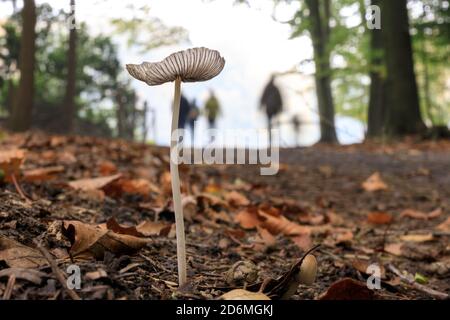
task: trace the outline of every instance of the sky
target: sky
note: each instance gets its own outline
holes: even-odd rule
[[[111,33],[110,18],[130,18],[131,12],[125,8],[131,3],[138,7],[145,4],[150,6],[150,15],[157,17],[168,26],[182,26],[189,32],[189,43],[152,50],[143,54],[127,47],[121,38],[114,39],[120,48],[120,57],[123,64],[147,61],[159,61],[171,53],[191,47],[198,47],[202,46],[218,50],[226,60],[226,67],[218,77],[208,82],[183,85],[183,93],[190,99],[196,99],[201,107],[206,100],[210,89],[214,89],[221,103],[223,114],[218,123],[218,128],[222,131],[233,129],[261,129],[266,127],[265,117],[258,109],[259,99],[263,89],[273,72],[287,72],[303,60],[312,58],[312,45],[307,36],[290,40],[291,27],[273,19],[273,1],[253,1],[251,8],[246,5],[233,5],[233,0],[210,1],[206,0],[163,0],[105,1],[77,0],[77,20],[86,22],[93,33]],[[295,115],[299,115],[303,121],[308,123],[302,128],[299,139],[302,145],[311,145],[318,140],[319,134],[313,76],[314,66],[306,65],[302,70],[304,74],[287,75],[277,78],[277,83],[281,90],[285,104],[285,113],[280,117],[281,127],[281,146],[293,146],[296,138],[288,122]],[[149,137],[159,144],[167,145],[170,139],[171,107],[173,92],[173,84],[167,84],[156,87],[150,87],[135,80],[133,84],[137,91],[141,102],[145,100],[156,110],[157,135]],[[360,141],[363,136],[363,127],[359,122],[352,119],[338,117],[336,123],[338,136],[342,143],[352,143]],[[288,20],[296,5],[283,5],[276,8],[276,15],[278,20]],[[47,2],[56,8],[69,8],[63,6],[67,1],[56,0],[42,1],[38,0],[37,3]],[[197,125],[197,131],[201,133],[207,128],[206,121],[202,119]],[[8,5],[0,2],[0,16],[9,9]],[[203,144],[202,135],[197,134],[196,144]],[[249,141],[250,147],[255,147],[256,141]],[[217,143],[222,144],[222,140],[218,139]]]

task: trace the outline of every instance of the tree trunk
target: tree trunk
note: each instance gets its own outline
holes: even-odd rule
[[[35,61],[36,43],[35,45],[36,35],[35,28],[37,19],[36,14],[36,8],[34,0],[24,0],[24,6],[22,10],[23,27],[22,28],[20,53],[19,60],[20,80],[17,95],[15,99],[10,121],[11,129],[16,132],[22,132],[28,130],[31,125],[31,121],[34,99],[34,79]]]
[[[330,0],[307,0],[306,3],[310,12],[310,31],[314,49],[314,57],[316,69],[315,77],[317,100],[318,98],[318,106],[320,117],[320,121],[321,137],[320,142],[332,143],[336,143],[337,139],[334,121],[335,121],[334,104],[331,87],[331,78],[330,53],[327,47],[329,38],[329,18],[330,8],[329,10]]]
[[[368,30],[371,38],[370,47],[370,77],[371,81],[368,114],[368,130],[367,134],[369,138],[381,137],[384,133],[384,122],[386,110],[386,80],[382,70],[385,69],[385,64],[383,46],[382,30],[378,29]],[[372,0],[371,4],[380,6],[380,0]]]
[[[70,27],[69,40],[68,54],[67,67],[67,79],[65,96],[64,100],[65,118],[65,129],[68,133],[72,133],[74,129],[74,124],[76,120],[76,107],[75,103],[76,89],[76,82],[77,46],[77,31],[75,25],[75,0],[70,1],[71,8],[71,12],[72,22]]]
[[[382,10],[382,30],[387,68],[387,100],[385,130],[388,135],[395,136],[423,133],[426,128],[421,115],[419,103],[418,91],[414,69],[413,57],[406,0],[381,0]]]

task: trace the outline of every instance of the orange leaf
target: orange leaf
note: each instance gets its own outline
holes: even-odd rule
[[[435,228],[438,230],[443,231],[450,231],[450,217],[448,217],[447,220],[446,220]]]
[[[369,223],[381,225],[388,224],[392,223],[393,219],[392,215],[388,213],[382,212],[372,212],[368,214],[368,221]]]
[[[431,211],[433,212],[426,213],[424,212],[411,209],[407,209],[402,211],[400,215],[400,217],[406,217],[414,219],[422,220],[426,220],[433,219],[439,217],[442,213],[442,211],[439,207],[438,209]]]
[[[240,211],[235,217],[235,222],[239,224],[243,229],[253,229],[259,225],[260,223],[258,216],[256,212],[256,209],[251,210],[249,209],[245,209],[247,210]]]
[[[329,288],[325,293],[321,295],[320,300],[371,300],[375,299],[373,290],[368,289],[366,284],[349,278],[345,278],[332,284]]]
[[[109,161],[103,161],[99,163],[98,168],[99,171],[102,176],[107,176],[115,174],[119,171],[118,170],[116,166],[113,162]]]
[[[381,175],[378,171],[371,176],[364,182],[363,182],[362,186],[365,191],[372,192],[382,190],[387,190],[388,188],[387,184],[381,179]]]
[[[234,191],[230,192],[225,195],[225,200],[232,206],[238,207],[241,206],[248,206],[250,203],[250,201],[242,194],[238,192]]]
[[[55,174],[59,173],[64,172],[65,168],[62,166],[56,166],[54,167],[40,168],[32,170],[28,170],[23,172],[24,180],[30,182],[36,182],[47,181],[53,179]]]
[[[69,186],[75,189],[83,190],[85,191],[92,190],[101,189],[105,187],[115,181],[121,177],[121,174],[116,174],[116,175],[104,177],[96,178],[83,179],[75,181],[69,182]]]
[[[11,175],[20,176],[20,168],[24,160],[25,156],[25,150],[19,149],[8,150],[0,151],[0,168],[4,173],[8,181]]]

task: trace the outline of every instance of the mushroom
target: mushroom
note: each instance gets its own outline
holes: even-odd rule
[[[225,60],[218,51],[212,50],[205,48],[194,48],[175,53],[169,56],[161,62],[153,63],[145,62],[139,65],[128,64],[126,67],[131,76],[146,83],[150,86],[154,86],[163,84],[167,82],[175,82],[175,86],[174,103],[172,121],[172,134],[170,150],[172,156],[178,142],[174,136],[174,132],[178,129],[181,95],[181,82],[200,82],[209,80],[220,74],[225,65]],[[187,282],[186,261],[185,235],[178,166],[171,157],[170,165],[173,199],[176,223],[177,249],[178,267],[179,285],[182,286]]]

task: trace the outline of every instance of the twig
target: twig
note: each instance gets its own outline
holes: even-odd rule
[[[423,285],[416,282],[413,278],[403,274],[395,267],[391,264],[389,264],[388,267],[391,271],[397,275],[401,280],[411,286],[415,289],[431,296],[436,299],[445,300],[450,298],[448,294],[438,291]]]
[[[7,285],[3,296],[3,300],[8,300],[11,298],[12,292],[13,289],[16,281],[16,276],[13,274],[11,274],[8,279]]]
[[[71,299],[76,300],[81,300],[81,299],[77,293],[73,290],[69,289],[67,286],[67,282],[63,273],[58,266],[56,262],[52,257],[50,253],[36,240],[35,241],[35,245],[36,243],[38,249],[43,255],[46,258],[50,265],[53,273],[64,289],[70,297]]]
[[[11,174],[10,176],[13,183],[18,193],[27,203],[31,203],[32,201],[27,197],[22,189],[19,184],[15,176],[15,174]]]

